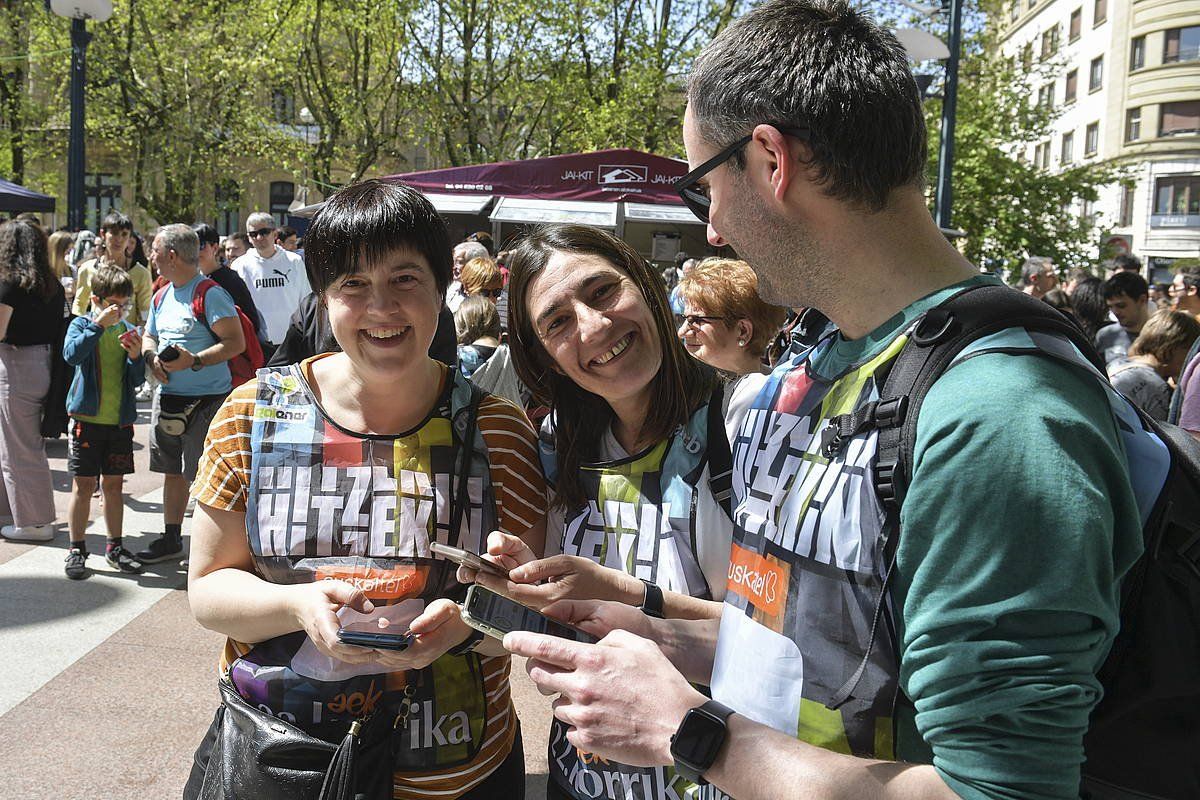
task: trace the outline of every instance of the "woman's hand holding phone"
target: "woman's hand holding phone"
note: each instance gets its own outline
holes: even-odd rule
[[[418,617],[411,621],[408,628],[413,635],[411,643],[402,651],[363,650],[372,653],[372,660],[391,671],[405,669],[422,669],[465,640],[472,630],[461,618],[461,610],[458,604],[448,599],[439,599],[431,602]]]
[[[375,660],[379,651],[345,644],[339,640],[338,630],[342,626],[336,612],[344,606],[365,613],[370,613],[375,607],[361,590],[344,581],[336,580],[320,580],[312,583],[298,584],[278,588],[291,592],[290,603],[291,612],[298,628],[304,631],[319,651],[325,655],[349,663],[367,663]]]
[[[472,581],[538,610],[560,600],[611,600],[634,606],[641,604],[645,588],[639,580],[621,571],[600,566],[581,556],[557,555],[538,560],[518,537],[496,531],[488,536],[488,559],[510,569],[508,580],[485,573],[466,573],[460,568],[459,578],[470,577]]]

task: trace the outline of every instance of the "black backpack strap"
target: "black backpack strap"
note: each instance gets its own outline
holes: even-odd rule
[[[725,420],[723,410],[725,386],[718,386],[710,398],[707,409],[706,442],[709,471],[709,486],[713,496],[721,506],[728,518],[733,520],[732,496],[732,461],[731,450],[724,424]]]
[[[1013,327],[1059,334],[1069,339],[1102,375],[1105,365],[1089,339],[1073,321],[1049,305],[1009,287],[990,284],[965,288],[921,316],[909,332],[909,340],[896,357],[876,375],[880,399],[851,414],[836,416],[822,433],[822,454],[834,459],[849,438],[876,428],[878,432],[874,475],[876,491],[885,512],[881,556],[887,565],[873,614],[870,638],[857,669],[826,705],[836,710],[849,699],[865,671],[886,604],[887,592],[895,565],[900,528],[899,514],[911,477],[919,412],[928,391],[967,346],[984,337]]]
[[[464,510],[469,503],[468,482],[480,404],[486,392],[471,383],[471,398],[467,413],[467,420],[464,434],[461,444],[460,472],[458,478],[458,483],[451,509],[451,536],[456,537],[459,533]]]

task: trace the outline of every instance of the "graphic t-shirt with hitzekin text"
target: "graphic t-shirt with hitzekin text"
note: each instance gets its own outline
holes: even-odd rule
[[[456,581],[454,563],[432,556],[429,547],[433,540],[478,552],[487,532],[497,528],[520,536],[545,516],[545,485],[538,468],[534,432],[519,407],[490,396],[480,402],[476,435],[467,459],[462,444],[472,389],[457,371],[442,367],[443,393],[427,418],[412,430],[396,435],[365,435],[342,428],[326,415],[311,389],[311,359],[289,368],[260,370],[256,379],[236,389],[213,420],[192,492],[200,504],[245,513],[247,542],[257,575],[276,585],[340,579],[361,588],[376,607],[369,616],[344,608],[339,614],[342,626],[379,631],[381,619],[401,633],[429,602],[442,597],[460,600],[466,589]],[[373,713],[389,716],[396,798],[454,798],[484,779],[506,759],[515,741],[516,721],[509,690],[509,658],[445,654],[423,670],[389,670],[374,663],[351,664],[322,655],[301,630],[251,645],[229,640],[220,663],[245,700],[326,740],[339,741],[352,720]],[[458,530],[451,531],[454,507],[463,475],[467,491]]]
[[[311,290],[303,258],[276,245],[276,251],[268,258],[263,258],[253,248],[229,265],[245,282],[266,328],[266,335],[270,342],[277,344],[282,342],[287,332],[290,318],[300,307],[301,301],[310,294]]]
[[[733,523],[714,496],[709,485],[707,405],[703,405],[672,436],[632,455],[625,452],[609,429],[600,444],[600,462],[580,465],[581,481],[589,499],[585,507],[549,516],[546,545],[657,584],[662,589],[705,599],[723,599],[725,573]],[[551,779],[568,795],[579,800],[687,800],[698,796],[699,787],[683,778],[672,766],[635,767],[580,750],[567,740],[567,727],[559,720],[552,721],[547,761]],[[542,431],[542,460],[551,481],[558,471],[553,446],[552,419],[548,419]],[[724,428],[714,432],[724,439]]]

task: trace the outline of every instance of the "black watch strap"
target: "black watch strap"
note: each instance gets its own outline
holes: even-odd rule
[[[474,651],[477,646],[484,638],[485,634],[477,629],[473,629],[469,636],[459,644],[447,651],[448,654],[454,656],[461,656]]]
[[[645,594],[644,599],[640,608],[647,616],[660,619],[664,618],[664,598],[663,591],[656,584],[644,579],[640,579],[645,587]]]
[[[687,780],[699,784],[706,784],[703,774],[712,767],[726,738],[728,718],[734,713],[732,709],[714,700],[709,700],[702,705],[689,710],[671,740],[671,752],[677,773]]]

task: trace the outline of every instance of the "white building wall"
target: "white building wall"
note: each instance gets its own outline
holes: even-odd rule
[[[1053,76],[1053,105],[1062,112],[1051,128],[1049,170],[1062,169],[1062,134],[1074,132],[1074,165],[1112,159],[1125,166],[1134,183],[1131,224],[1121,225],[1123,189],[1118,183],[1104,188],[1092,211],[1098,215],[1099,232],[1125,235],[1132,240],[1134,253],[1159,267],[1153,279],[1169,279],[1170,260],[1200,257],[1200,225],[1194,220],[1168,220],[1155,212],[1155,180],[1166,175],[1200,175],[1200,134],[1159,136],[1160,103],[1200,99],[1200,62],[1163,64],[1165,30],[1200,24],[1200,1],[1182,0],[1108,0],[1104,21],[1096,25],[1096,0],[1018,0],[1017,12],[1006,6],[1000,22],[1004,29],[1000,53],[1021,63],[1022,50],[1032,42],[1034,65],[1041,63],[1042,34],[1054,26],[1060,27],[1059,48],[1050,60],[1058,65]],[[1137,142],[1125,142],[1126,111],[1131,108],[1142,108],[1142,135]],[[1130,54],[1132,38],[1145,36],[1144,67],[1130,71]],[[1093,92],[1089,85],[1091,60],[1100,56],[1104,59],[1101,86]],[[1087,125],[1098,122],[1098,147],[1094,155],[1085,155]],[[1076,100],[1065,103],[1066,77],[1073,70],[1078,70]],[[1080,37],[1070,40],[1070,16],[1077,8],[1081,12]],[[1038,102],[1039,81],[1030,88],[1030,103]],[[1030,145],[1023,155],[1033,162],[1037,147]]]

